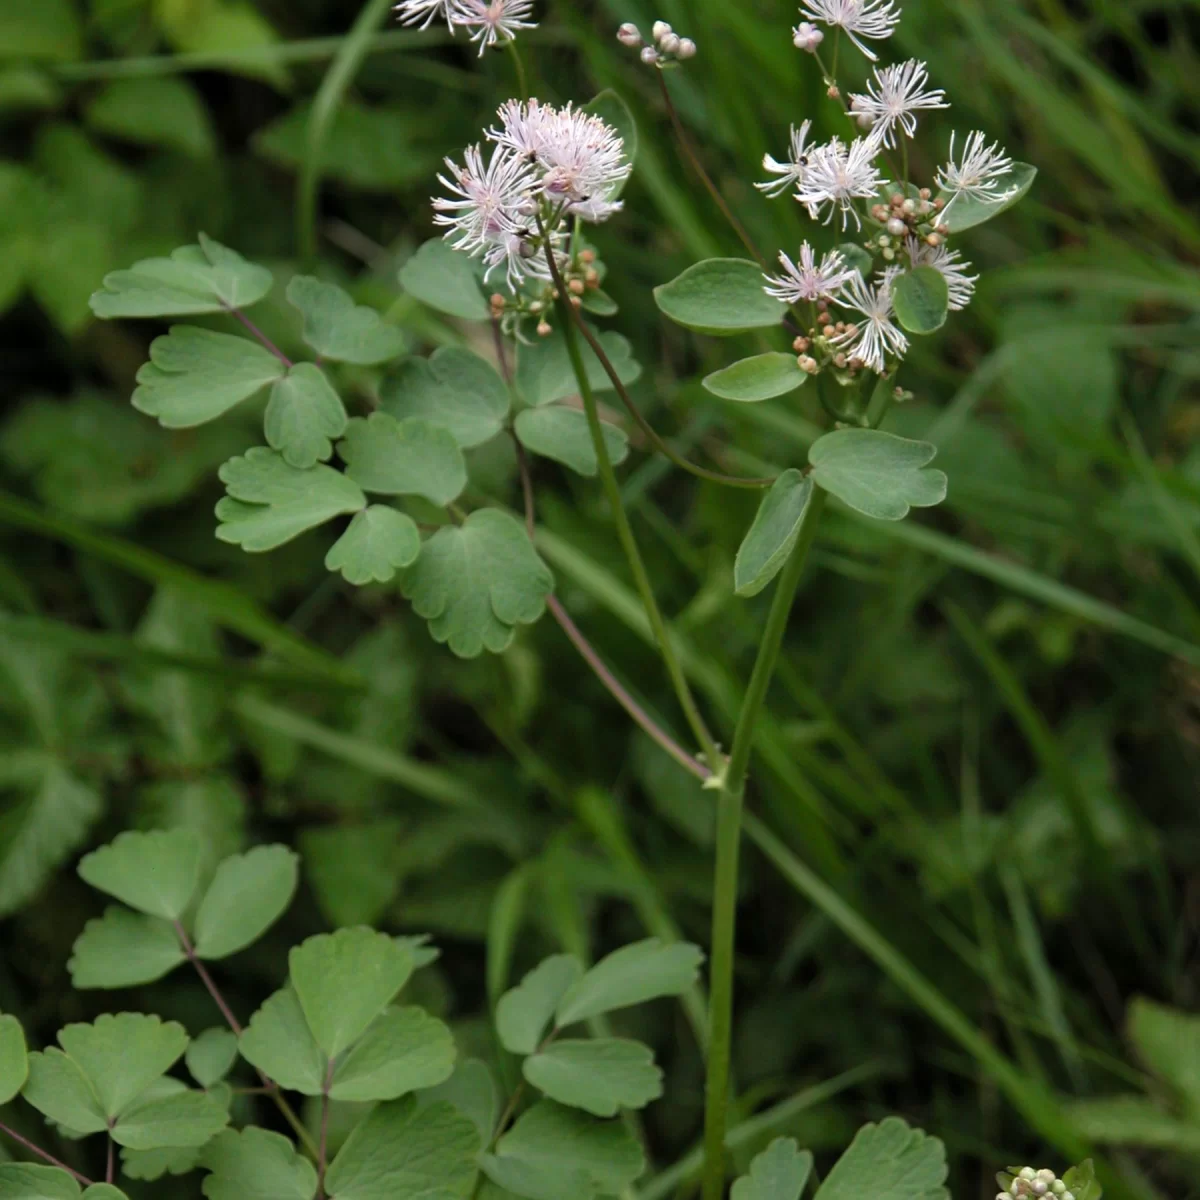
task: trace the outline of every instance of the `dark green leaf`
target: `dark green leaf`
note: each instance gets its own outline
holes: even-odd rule
[[[310,363],[302,363],[294,366],[273,385],[264,418],[264,432],[269,445],[280,452],[289,465],[300,468],[310,467],[331,457],[333,448],[331,439],[336,439],[346,431],[347,417],[342,400],[320,368]]]
[[[815,1200],[859,1200],[868,1195],[879,1200],[948,1200],[949,1194],[945,1186],[948,1171],[943,1143],[895,1117],[888,1117],[878,1124],[865,1124],[825,1178],[817,1192]]]
[[[581,410],[560,406],[525,409],[515,418],[514,429],[522,444],[533,453],[553,459],[588,477],[596,476],[599,469],[598,460],[585,414]],[[628,438],[624,431],[604,422],[602,432],[609,457],[615,465],[625,460],[629,450]]]
[[[622,142],[623,149],[622,164],[633,164],[636,160],[638,148],[638,132],[635,119],[627,104],[614,89],[605,89],[599,93],[584,107],[584,111],[599,118],[615,130]],[[625,186],[624,180],[619,185],[612,189],[607,198],[611,200],[619,197]]]
[[[74,986],[79,989],[132,987],[156,981],[187,959],[171,922],[116,906],[109,906],[101,917],[89,920],[74,944],[68,966]]]
[[[529,405],[536,407],[579,394],[579,387],[564,339],[559,331],[529,344],[521,345],[518,352],[516,386]],[[627,386],[640,378],[642,367],[633,357],[628,339],[614,331],[595,335],[621,382]],[[614,386],[599,358],[586,342],[581,342],[580,347],[589,383],[595,392],[613,390]]]
[[[707,390],[722,398],[742,402],[758,402],[791,392],[806,383],[810,376],[798,366],[796,355],[779,352],[771,352],[742,360],[705,377],[702,384]]]
[[[805,510],[812,494],[812,480],[793,467],[782,473],[765,495],[754,520],[737,553],[734,569],[735,589],[738,595],[749,597],[759,594],[779,572],[795,544]]]
[[[936,454],[936,448],[929,443],[913,441],[880,431],[863,429],[843,429],[824,435],[811,446],[809,453],[813,480],[854,509],[876,519],[897,521],[907,516],[911,506],[928,507],[939,503],[946,497],[947,479],[942,471],[926,467]]]
[[[215,149],[215,141],[207,110],[191,84],[186,79],[170,76],[147,76],[113,80],[92,98],[85,108],[85,121],[95,130],[141,144],[166,147],[199,158],[209,157]]]
[[[947,282],[943,274],[931,266],[918,266],[897,275],[892,286],[892,302],[898,320],[902,327],[911,333],[919,335],[930,334],[943,326],[948,314],[949,295]]]
[[[338,454],[347,463],[347,476],[366,491],[390,495],[419,495],[440,507],[448,504],[460,495],[467,482],[466,466],[459,445],[448,430],[425,419],[413,417],[398,421],[388,413],[376,412],[367,417],[350,420],[345,438],[338,446]]]

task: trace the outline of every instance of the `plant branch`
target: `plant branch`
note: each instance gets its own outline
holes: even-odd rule
[[[227,313],[235,318],[271,353],[290,369],[294,364],[239,308],[224,306]]]
[[[44,1150],[5,1124],[0,1123],[0,1132],[45,1161],[65,1171],[72,1176],[85,1187],[92,1186],[93,1181]]]
[[[321,1110],[317,1159],[317,1200],[325,1200],[325,1178],[327,1167],[328,1126],[330,1103],[330,1091],[333,1079],[334,1063],[332,1058],[328,1064],[321,1094]]]
[[[114,1181],[115,1172],[114,1151],[114,1142],[112,1137],[110,1128],[107,1139],[107,1154],[105,1182],[111,1185]]]

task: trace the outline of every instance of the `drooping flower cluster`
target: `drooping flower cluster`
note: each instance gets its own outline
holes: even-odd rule
[[[440,18],[446,22],[452,33],[459,27],[470,31],[470,40],[479,44],[481,56],[488,47],[511,41],[520,30],[535,28],[537,23],[530,20],[533,10],[533,0],[401,0],[394,7],[402,23],[427,28],[435,20]]]
[[[641,60],[648,65],[666,66],[693,58],[697,52],[697,45],[691,38],[679,36],[666,21],[658,20],[653,23],[651,34],[652,42],[646,42],[638,27],[629,21],[621,25],[617,33],[617,40],[628,47],[640,50]]]

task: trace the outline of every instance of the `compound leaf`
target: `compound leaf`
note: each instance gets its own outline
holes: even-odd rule
[[[45,1051],[31,1053],[28,1057],[28,1078],[22,1093],[26,1100],[51,1120],[82,1135],[99,1132],[107,1128],[107,1119],[99,1100],[81,1068],[57,1047],[49,1047]]]
[[[583,966],[574,955],[563,954],[547,958],[524,976],[519,985],[502,995],[496,1007],[496,1028],[502,1044],[510,1053],[525,1055],[533,1054],[541,1042],[546,1029],[564,995],[583,976]]]
[[[501,431],[511,403],[507,386],[493,367],[478,355],[457,347],[442,347],[428,359],[414,358],[402,363],[381,385],[381,401],[384,411],[401,420],[410,417],[420,417],[449,431],[463,450],[485,443]]]
[[[264,432],[269,445],[280,452],[290,466],[306,468],[332,457],[333,441],[345,432],[347,416],[342,400],[321,369],[310,362],[295,365],[273,385],[264,417]]]
[[[198,885],[203,846],[200,838],[189,829],[125,831],[107,845],[85,856],[78,865],[78,873],[85,882],[141,912],[171,921],[178,920],[189,906]]]
[[[591,1040],[565,1039],[553,1042],[543,1050],[527,1058],[522,1067],[527,1081],[553,1100],[602,1117],[615,1116],[621,1108],[640,1108],[662,1095],[662,1073],[654,1063],[653,1051],[638,1041],[615,1038],[599,1038]]]
[[[347,464],[346,475],[366,491],[389,495],[418,495],[439,506],[448,504],[460,495],[467,482],[467,472],[461,449],[450,432],[440,426],[422,418],[407,418],[399,421],[388,413],[376,412],[365,418],[355,418],[348,423],[345,439],[338,444],[338,454]]]
[[[682,994],[696,983],[703,958],[701,948],[689,943],[664,943],[654,937],[618,949],[601,960],[567,991],[557,1007],[556,1024],[560,1027],[663,996]]]
[[[68,966],[74,987],[80,989],[132,987],[156,981],[187,959],[171,922],[113,905],[107,908],[101,917],[89,920],[74,944]]]
[[[220,863],[197,911],[194,924],[195,951],[201,958],[218,959],[226,957],[253,943],[281,916],[290,903],[298,883],[298,855],[282,845],[256,846],[246,853],[229,856]]]
[[[876,519],[900,520],[907,516],[911,507],[929,507],[940,503],[946,496],[947,480],[943,471],[926,467],[936,454],[936,448],[928,443],[910,440],[877,430],[859,429],[842,429],[824,435],[810,447],[809,456],[814,481],[854,509]]]
[[[432,1087],[444,1082],[453,1073],[456,1051],[453,1036],[446,1025],[416,1006],[386,1010],[339,1062],[336,1068],[330,1093],[334,1099],[352,1101],[393,1100],[415,1090]]]
[[[399,355],[405,349],[405,340],[399,329],[385,323],[378,312],[371,308],[356,305],[352,297],[340,287],[308,275],[296,275],[289,283],[286,294],[289,302],[302,313],[304,325],[303,338],[322,358],[361,365],[381,363]]]

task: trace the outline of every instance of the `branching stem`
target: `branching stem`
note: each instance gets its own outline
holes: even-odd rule
[[[0,1133],[8,1137],[48,1163],[65,1171],[72,1176],[81,1184],[86,1187],[92,1185],[93,1181],[55,1157],[7,1125],[0,1123]]]
[[[234,317],[271,353],[277,358],[289,369],[293,366],[292,362],[253,322],[239,309],[225,305],[225,311]]]

